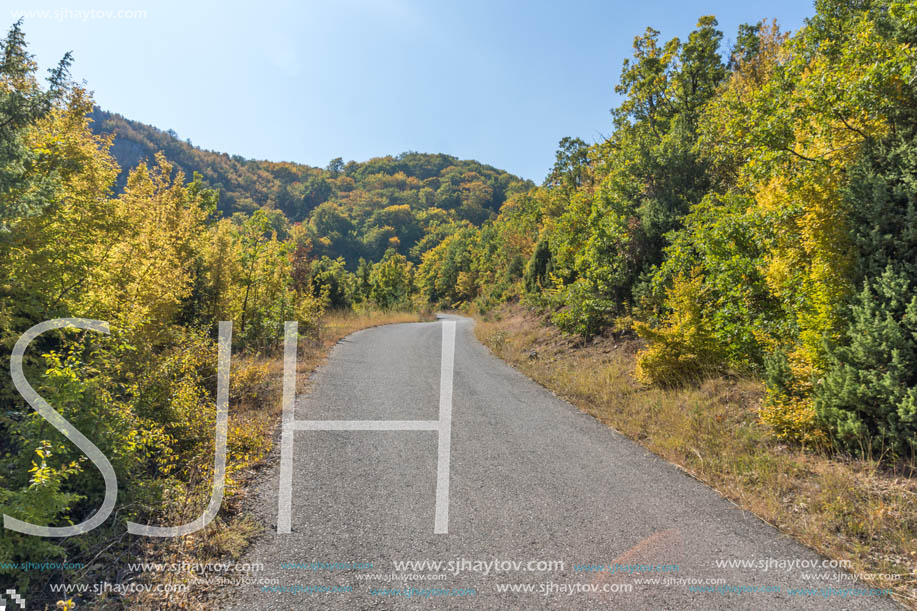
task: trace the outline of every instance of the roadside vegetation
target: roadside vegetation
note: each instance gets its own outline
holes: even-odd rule
[[[610,333],[586,343],[566,336],[542,317],[520,306],[502,306],[476,322],[475,334],[498,356],[550,390],[710,486],[740,506],[831,559],[851,561],[850,572],[902,576],[897,580],[872,580],[873,588],[892,588],[898,601],[917,609],[917,572],[917,481],[912,470],[890,471],[876,459],[839,458],[806,450],[782,440],[758,415],[767,395],[760,380],[740,375],[713,375],[698,383],[670,389],[644,385],[635,377],[636,358],[645,343],[637,338]]]
[[[741,26],[728,50],[713,16],[702,17],[688,39],[663,41],[652,27],[635,39],[633,58],[625,61],[617,91],[624,100],[612,112],[615,130],[607,140],[591,145],[575,139],[562,140],[555,166],[542,187],[509,199],[496,220],[458,232],[424,255],[418,270],[418,291],[433,303],[470,304],[484,311],[504,302],[520,300],[543,312],[563,333],[587,339],[614,329],[631,330],[646,340],[634,373],[642,383],[663,388],[696,384],[708,376],[734,371],[765,382],[765,398],[756,411],[762,423],[788,444],[896,465],[913,465],[917,446],[917,197],[917,4],[893,0],[817,0],[815,14],[798,33],[783,33],[774,22]]]

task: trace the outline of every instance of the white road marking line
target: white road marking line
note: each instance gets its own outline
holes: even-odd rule
[[[438,458],[434,534],[447,534],[449,517],[449,489],[451,446],[451,432],[453,389],[454,354],[456,322],[449,320],[443,320],[440,397]]]
[[[294,415],[298,330],[298,322],[285,322],[283,395],[282,402],[282,429],[277,528],[278,534],[289,534],[291,530],[292,478],[293,469]]]

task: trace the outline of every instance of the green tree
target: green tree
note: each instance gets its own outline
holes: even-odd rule
[[[865,454],[877,457],[911,458],[917,450],[917,299],[914,295],[915,284],[909,279],[893,272],[891,266],[881,276],[868,282],[856,301],[850,308],[852,320],[843,338],[843,343],[832,351],[827,375],[815,391],[815,408],[819,418],[833,435],[840,447],[855,454]]]
[[[42,149],[28,145],[31,131],[57,108],[73,90],[69,82],[70,53],[66,54],[56,67],[50,71],[47,88],[42,88],[35,74],[37,67],[32,55],[28,52],[20,18],[11,28],[0,44],[0,232],[10,232],[18,219],[38,214],[55,199],[60,185],[60,172],[67,172],[63,156],[52,148]]]
[[[311,277],[311,290],[314,297],[320,298],[327,308],[345,308],[351,306],[350,297],[353,293],[352,287],[353,277],[346,269],[345,260],[341,257],[334,259],[324,256],[312,262]]]
[[[373,265],[369,279],[370,289],[369,296],[376,306],[385,310],[408,306],[413,287],[413,267],[406,257],[390,249],[381,260]]]

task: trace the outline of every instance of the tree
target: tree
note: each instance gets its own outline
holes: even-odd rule
[[[311,292],[314,297],[320,298],[327,308],[345,308],[351,306],[350,297],[353,293],[352,286],[354,277],[346,270],[344,257],[333,259],[323,256],[312,262],[311,279]]]
[[[325,170],[331,174],[332,178],[336,178],[343,172],[344,168],[344,163],[342,158],[338,157],[331,160],[327,166]]]
[[[896,274],[890,266],[881,276],[868,282],[851,308],[852,321],[843,338],[843,343],[832,351],[827,375],[815,391],[815,407],[817,414],[842,449],[855,453],[878,457],[908,459],[917,451],[917,299],[914,295],[915,283],[900,274]]]
[[[552,188],[558,188],[566,190],[573,190],[583,187],[588,179],[589,147],[584,141],[578,138],[563,137],[559,143],[554,166],[545,181],[545,186]]]
[[[560,282],[551,291],[552,299],[562,308],[552,319],[564,329],[589,336],[600,331],[616,317],[632,310],[652,268],[662,262],[668,234],[679,229],[692,204],[700,201],[711,187],[707,164],[695,148],[701,111],[714,95],[726,72],[718,51],[722,35],[714,18],[703,16],[685,44],[675,38],[660,46],[657,31],[650,28],[634,41],[634,60],[626,60],[616,91],[626,98],[613,112],[616,130],[608,141],[594,148],[593,179],[578,190],[564,194],[568,205],[552,229],[553,272]],[[558,156],[563,163],[572,155],[584,156],[579,147],[570,141],[569,149]]]
[[[380,308],[385,310],[408,306],[413,287],[413,266],[405,257],[393,250],[388,250],[382,260],[372,266],[369,279],[370,289],[369,295],[373,302]]]
[[[28,51],[20,20],[12,26],[4,40],[0,42],[0,153],[0,232],[10,232],[17,220],[38,214],[53,200],[60,185],[59,172],[65,172],[64,158],[53,149],[39,149],[29,146],[28,140],[32,129],[51,116],[53,110],[59,107],[71,90],[68,80],[71,57],[68,52],[50,73],[47,89],[42,89],[35,75],[37,68],[32,56]]]

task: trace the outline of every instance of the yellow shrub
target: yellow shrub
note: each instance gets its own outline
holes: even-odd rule
[[[672,310],[660,328],[654,329],[641,322],[634,323],[634,329],[639,335],[650,342],[649,347],[638,354],[635,375],[643,383],[664,386],[675,386],[698,380],[717,368],[722,360],[715,342],[707,330],[703,315],[704,299],[703,276],[695,272],[689,279],[682,276],[676,278],[667,300]]]
[[[812,395],[812,380],[816,371],[804,346],[786,355],[786,372],[781,383],[768,385],[766,400],[759,411],[759,417],[762,422],[772,427],[778,437],[789,441],[813,445],[819,445],[825,442],[825,436],[818,423]]]
[[[815,442],[820,436],[817,428],[815,408],[810,397],[791,397],[770,395],[760,409],[759,416],[762,422],[772,427],[779,438],[802,443]]]
[[[230,394],[230,402],[238,401],[247,402],[256,401],[262,397],[268,386],[268,381],[270,360],[259,360],[255,358],[238,358],[232,363],[234,367],[231,375]]]

